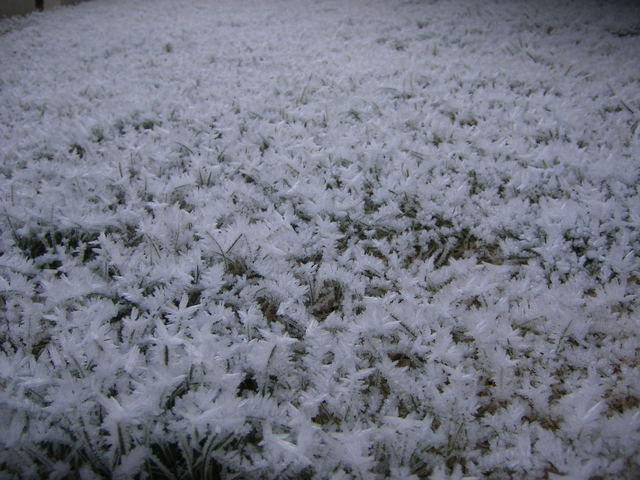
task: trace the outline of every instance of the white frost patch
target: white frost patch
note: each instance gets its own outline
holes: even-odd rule
[[[157,478],[460,479],[639,478],[640,468],[640,366],[639,357],[640,227],[640,27],[637,7],[587,1],[563,7],[553,2],[465,1],[153,1],[97,0],[0,22],[0,462],[8,478],[80,477]]]

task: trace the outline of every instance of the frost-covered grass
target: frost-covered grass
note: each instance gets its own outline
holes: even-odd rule
[[[137,478],[456,479],[636,479],[640,474],[640,252],[640,79],[638,10],[629,5],[585,1],[558,8],[557,2],[465,1],[154,1],[94,0],[77,6],[0,21],[0,478]]]

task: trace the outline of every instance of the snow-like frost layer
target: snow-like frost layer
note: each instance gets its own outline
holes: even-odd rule
[[[8,477],[130,477],[337,478],[637,478],[640,472],[639,243],[640,28],[635,7],[586,2],[560,8],[552,2],[387,2],[118,1],[96,0],[71,7],[0,21],[0,231],[0,464]]]

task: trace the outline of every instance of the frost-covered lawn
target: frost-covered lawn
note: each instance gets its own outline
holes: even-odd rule
[[[620,2],[579,2],[559,8],[555,2],[399,1],[94,0],[77,6],[0,21],[0,468],[0,478],[116,478],[473,479],[636,479],[640,474],[640,60],[640,10]]]

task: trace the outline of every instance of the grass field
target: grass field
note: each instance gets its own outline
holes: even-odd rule
[[[97,0],[0,22],[0,478],[349,479],[521,479],[632,480],[640,477],[640,193],[640,6],[625,2],[407,1]]]

